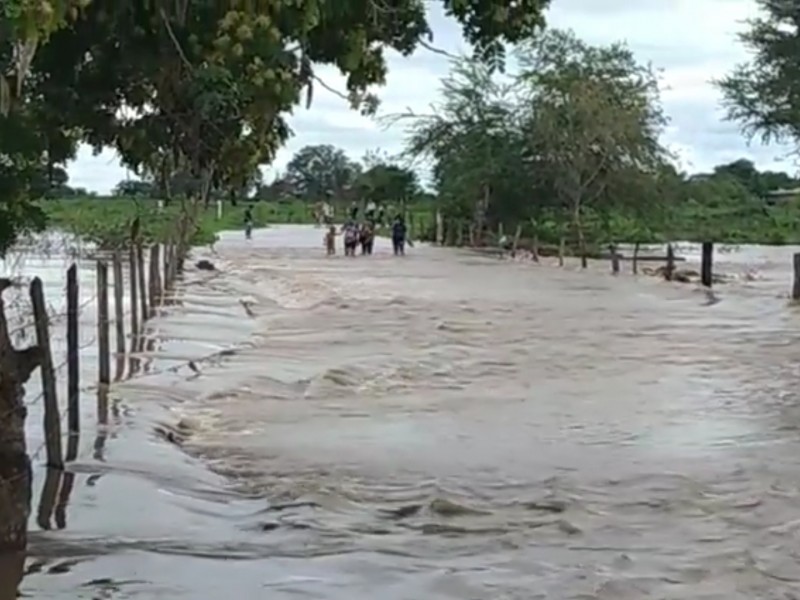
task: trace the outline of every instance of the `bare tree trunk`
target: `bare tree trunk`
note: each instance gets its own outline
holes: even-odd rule
[[[27,452],[25,436],[25,422],[27,411],[24,402],[24,386],[33,371],[40,364],[39,348],[35,346],[22,350],[14,349],[9,334],[2,296],[3,291],[12,285],[8,279],[0,279],[0,598],[13,598],[22,575],[21,569],[27,544],[27,523],[30,512],[31,494],[31,464]]]
[[[582,223],[580,203],[576,201],[574,204],[573,220],[576,231],[578,242],[578,247],[581,259],[581,267],[585,270],[588,266],[588,260],[585,236]]]

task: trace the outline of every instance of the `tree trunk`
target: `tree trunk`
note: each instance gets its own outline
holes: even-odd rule
[[[580,202],[575,202],[574,207],[573,220],[576,231],[578,242],[578,247],[581,259],[581,267],[585,270],[588,266],[588,261],[586,243],[585,237],[582,224]]]
[[[12,285],[8,279],[0,279],[0,598],[13,598],[22,575],[21,569],[27,544],[27,523],[30,512],[32,478],[30,460],[27,454],[25,435],[25,421],[27,412],[24,402],[24,385],[40,361],[38,347],[34,346],[23,350],[15,350],[10,340],[2,296],[3,291]]]

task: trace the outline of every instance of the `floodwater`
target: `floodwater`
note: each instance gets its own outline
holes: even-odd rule
[[[323,257],[321,229],[278,227],[256,232],[249,244],[238,234],[226,235],[214,250],[195,253],[216,262],[218,272],[190,271],[176,298],[152,324],[139,372],[113,387],[109,426],[94,424],[94,396],[86,391],[83,438],[60,528],[45,530],[31,517],[29,571],[20,590],[30,598],[216,599],[227,594],[247,598],[344,600],[379,597],[387,600],[800,598],[800,385],[800,310],[788,305],[792,248],[745,248],[717,253],[717,270],[736,277],[718,288],[716,305],[692,285],[669,284],[647,276],[610,276],[608,264],[593,264],[589,270],[503,261],[466,252],[419,245],[397,260],[382,239],[373,258]],[[690,266],[699,259],[694,248],[682,248]],[[38,436],[39,416],[31,414],[31,438]]]

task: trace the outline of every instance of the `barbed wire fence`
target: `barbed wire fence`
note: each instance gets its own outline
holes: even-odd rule
[[[48,467],[60,471],[64,470],[65,458],[62,451],[62,424],[67,421],[68,446],[66,462],[76,459],[82,392],[97,390],[97,422],[108,423],[108,390],[111,384],[136,375],[142,367],[141,353],[147,349],[146,325],[171,299],[180,264],[179,246],[173,243],[145,245],[139,241],[115,251],[105,251],[69,236],[49,234],[39,238],[27,238],[16,246],[0,264],[0,275],[13,283],[2,294],[9,341],[16,350],[38,347],[40,379],[38,386],[35,370],[27,384],[23,403],[30,418],[41,416],[44,424],[42,437],[28,451],[34,461],[46,450]],[[111,356],[116,357],[117,369],[112,381],[110,370]],[[58,397],[66,386],[66,402]],[[9,416],[0,413],[0,422],[6,422]],[[89,380],[81,381],[81,375],[90,375]]]

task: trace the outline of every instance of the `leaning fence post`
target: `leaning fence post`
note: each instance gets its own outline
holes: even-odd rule
[[[79,323],[79,286],[77,272],[77,265],[73,263],[67,272],[67,370],[68,410],[68,428],[71,436],[76,436],[80,430],[80,413],[79,402],[80,392]],[[68,456],[69,460],[76,458]],[[73,453],[68,451],[68,455]]]
[[[109,336],[109,310],[108,287],[108,271],[107,264],[102,261],[97,261],[97,289],[98,305],[97,314],[99,367],[98,372],[98,381],[101,386],[108,386],[110,382],[110,370],[109,355],[110,351]]]
[[[33,308],[37,341],[41,360],[40,365],[42,384],[42,391],[44,402],[44,431],[47,456],[47,466],[56,469],[63,469],[64,465],[62,452],[60,414],[57,398],[55,374],[53,364],[50,344],[48,316],[46,308],[42,280],[36,276],[30,283],[30,296]]]

